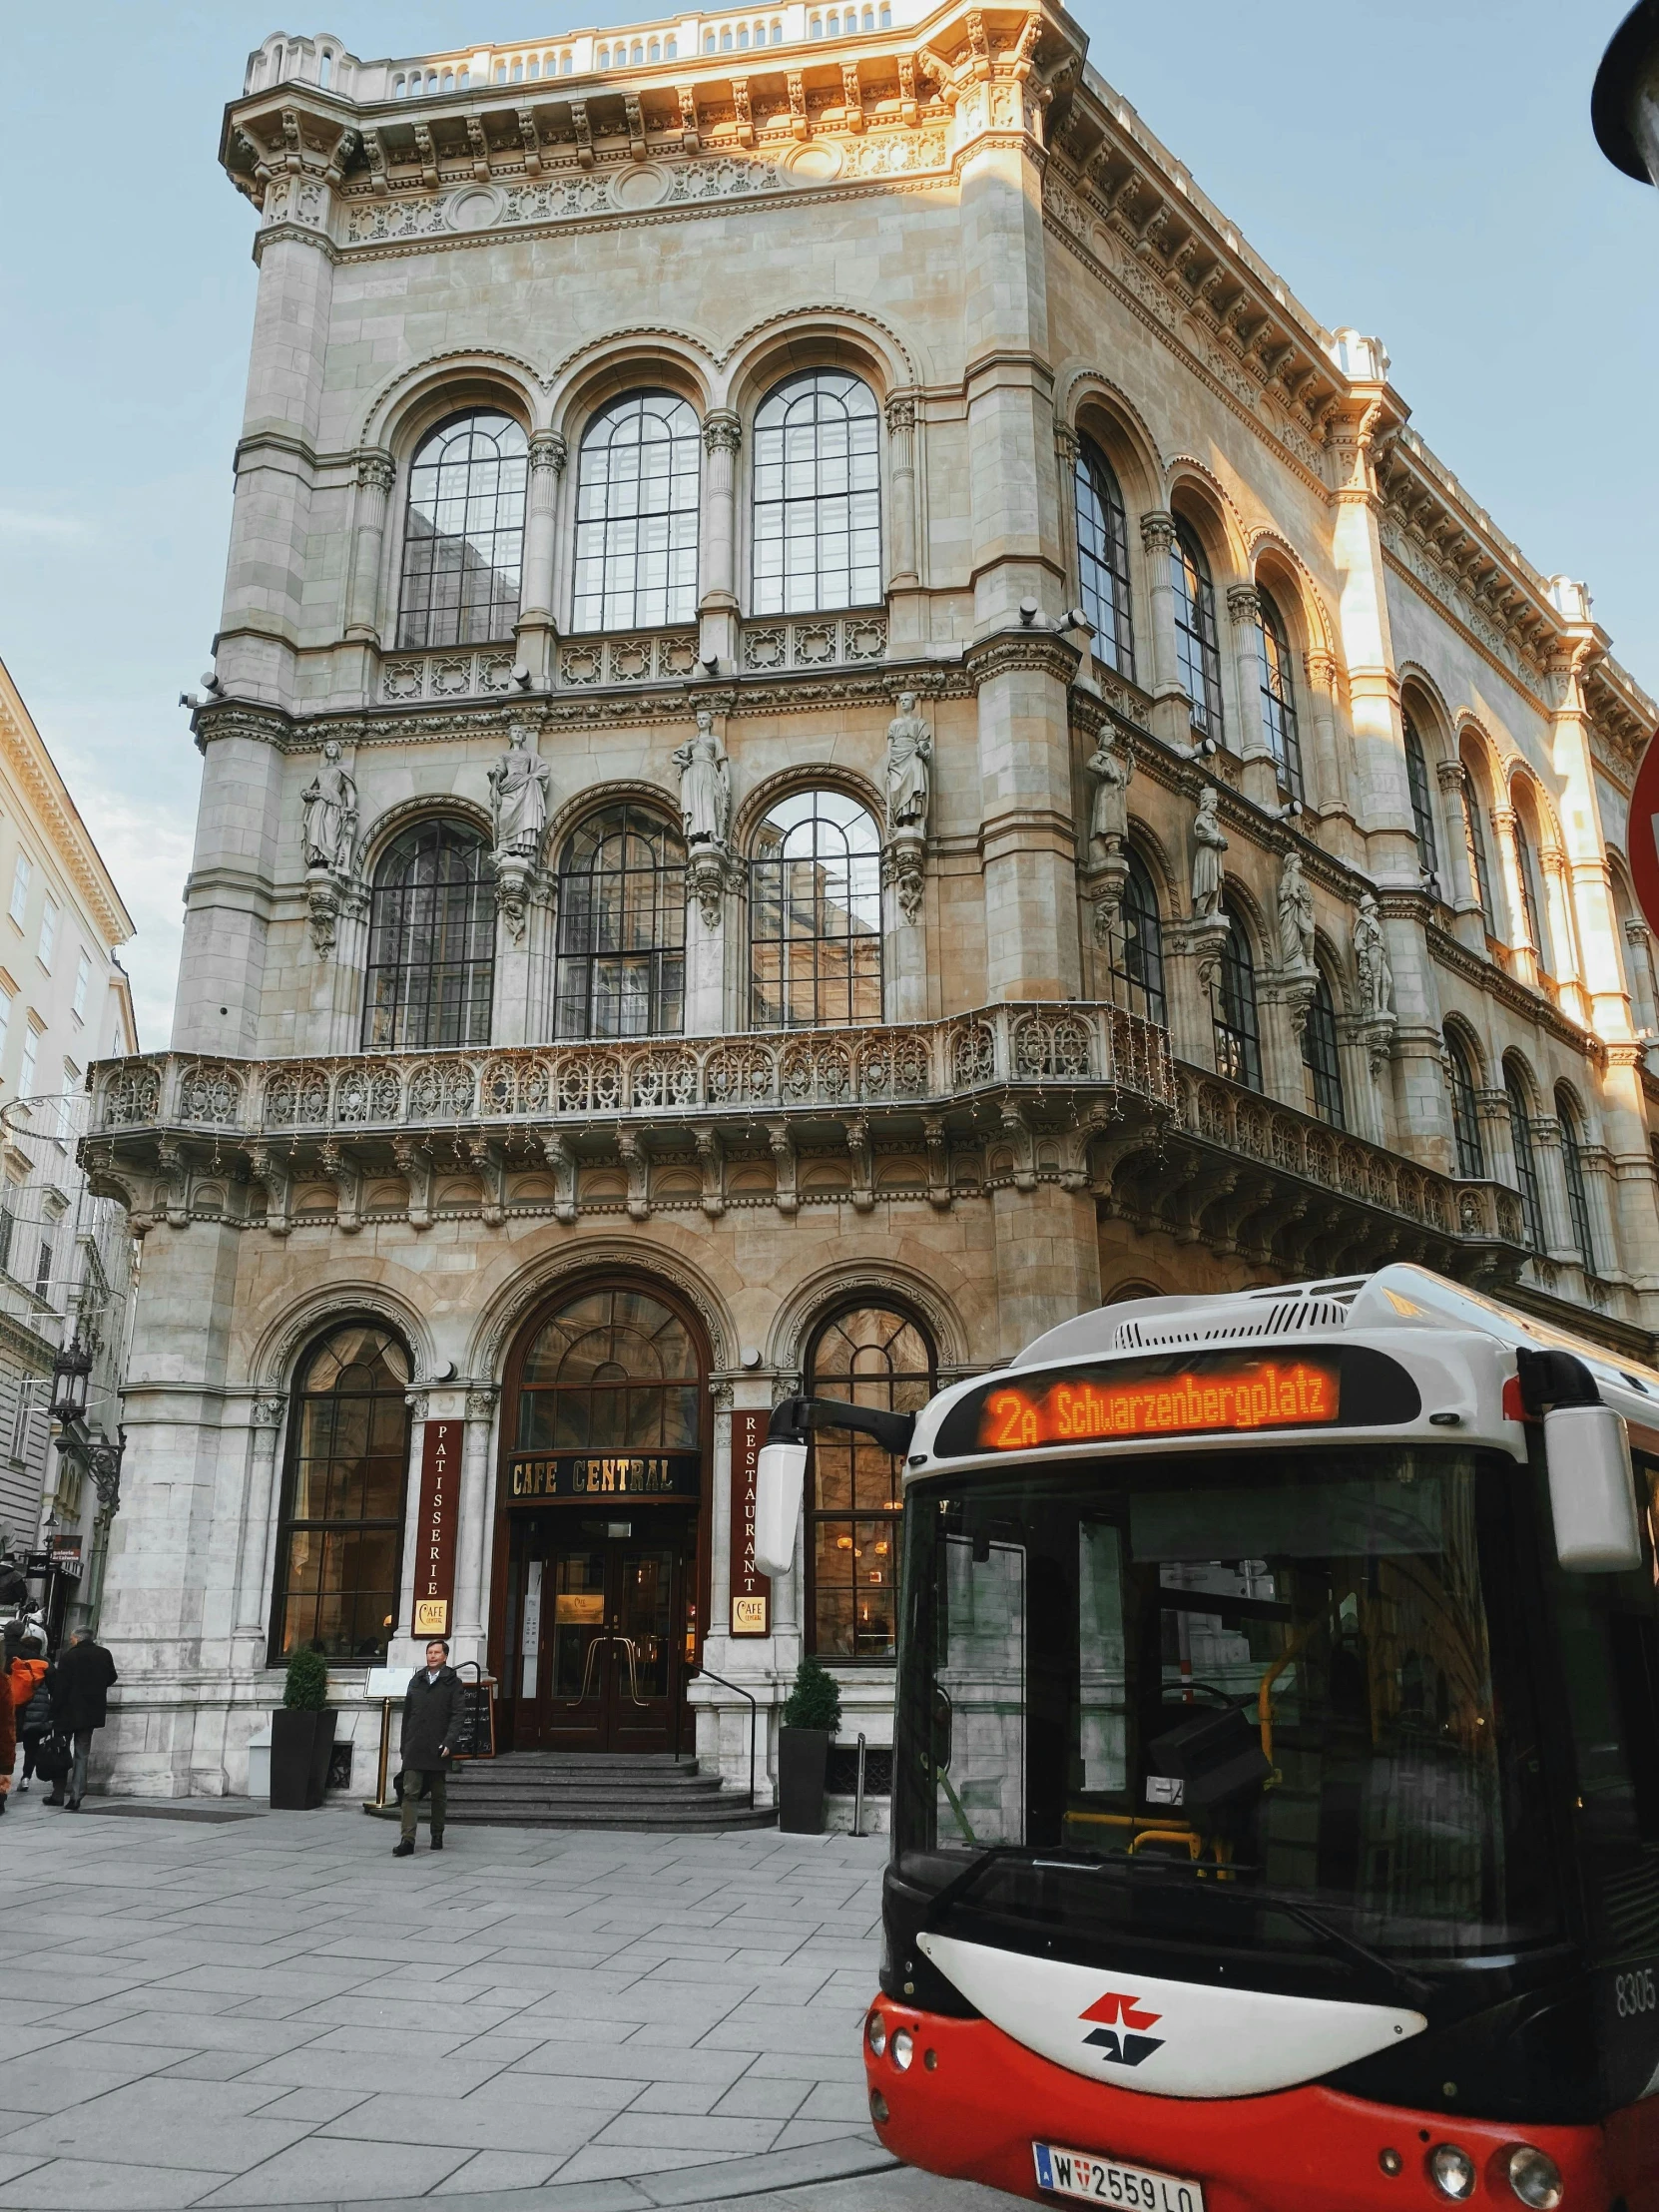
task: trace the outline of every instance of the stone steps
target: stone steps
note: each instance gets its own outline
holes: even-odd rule
[[[746,1792],[724,1791],[719,1777],[700,1774],[695,1759],[663,1755],[513,1753],[492,1760],[467,1762],[450,1778],[447,1816],[451,1823],[531,1827],[703,1833],[762,1828],[776,1825],[776,1809],[754,1809]]]

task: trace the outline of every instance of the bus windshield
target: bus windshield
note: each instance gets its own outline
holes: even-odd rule
[[[1207,1924],[1221,1906],[1274,1897],[1367,1950],[1398,1955],[1503,1951],[1555,1937],[1549,1836],[1528,1645],[1536,1637],[1535,1572],[1524,1540],[1532,1483],[1524,1466],[1465,1446],[1330,1446],[1110,1458],[1062,1468],[1021,1460],[976,1477],[917,1482],[908,1494],[894,1821],[896,1854],[998,1854],[1003,1905],[1021,1857],[1100,1878],[1113,1890],[1190,1888]]]

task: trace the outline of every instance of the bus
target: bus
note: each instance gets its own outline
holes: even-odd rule
[[[906,2163],[1029,2198],[1173,2212],[1369,2212],[1469,2202],[1544,2212],[1659,2212],[1659,1372],[1420,1269],[1401,1264],[1357,1280],[1111,1305],[1048,1332],[1005,1368],[944,1390],[913,1418],[808,1398],[776,1408],[757,1483],[757,1564],[788,1570],[811,1429],[854,1426],[903,1456],[902,1582],[891,1816],[879,1984],[863,2025],[869,2108],[879,2139]]]

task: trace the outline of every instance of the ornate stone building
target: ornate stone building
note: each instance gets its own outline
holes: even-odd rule
[[[269,40],[227,113],[221,158],[258,220],[259,302],[215,690],[195,717],[205,779],[173,1050],[97,1074],[89,1161],[148,1234],[127,1403],[129,1477],[106,1621],[125,1687],[106,1745],[126,1790],[237,1791],[284,1649],[320,1642],[348,1706],[359,1668],[437,1618],[500,1678],[502,1732],[516,1744],[700,1750],[745,1780],[748,1710],[698,1660],[775,1707],[804,1648],[838,1671],[852,1730],[888,1740],[896,1471],[867,1446],[819,1449],[799,1573],[769,1592],[743,1571],[743,1476],[765,1408],[800,1382],[906,1402],[1104,1297],[1347,1273],[1411,1256],[1648,1355],[1659,1318],[1650,957],[1621,858],[1633,757],[1655,718],[1570,580],[1541,576],[1410,429],[1382,345],[1304,309],[1095,71],[1064,14],[892,0],[368,65],[328,38]]]

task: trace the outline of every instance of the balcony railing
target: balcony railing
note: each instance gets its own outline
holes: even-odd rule
[[[675,1118],[950,1106],[992,1089],[1066,1093],[1080,1088],[1115,1090],[1167,1115],[1176,1103],[1176,1076],[1166,1031],[1112,1004],[1014,1002],[931,1024],[444,1052],[261,1061],[163,1054],[102,1064],[95,1072],[91,1136],[164,1129],[257,1139],[293,1136],[321,1138],[629,1117]]]

